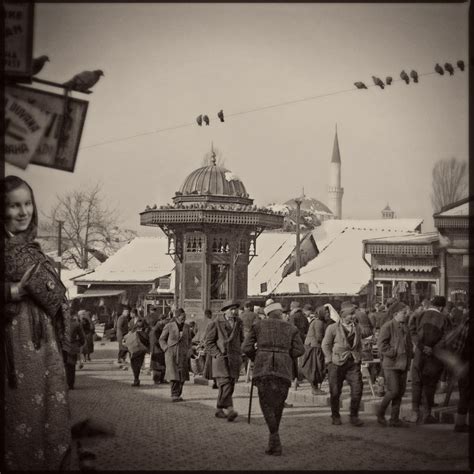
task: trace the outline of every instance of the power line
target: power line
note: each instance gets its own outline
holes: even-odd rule
[[[254,108],[238,112],[230,113],[226,113],[226,117],[230,117],[244,115],[270,109],[323,98],[331,96],[359,90],[357,87],[331,92],[289,101],[281,102],[275,104],[264,106]],[[110,140],[80,147],[80,150],[128,140],[135,138],[154,134],[158,134],[163,132],[187,127],[195,125],[195,121],[191,122],[159,129],[153,131],[145,132],[120,138]],[[418,77],[428,76],[438,74],[435,72],[419,73]],[[399,79],[393,79],[392,82],[404,82],[401,78]],[[376,84],[365,86],[368,88],[372,87],[378,87]]]

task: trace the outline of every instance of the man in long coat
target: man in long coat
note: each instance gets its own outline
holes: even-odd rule
[[[173,402],[179,402],[184,400],[181,396],[183,388],[184,382],[189,379],[189,360],[193,334],[189,325],[185,323],[186,315],[184,309],[180,308],[176,311],[176,315],[170,322],[166,324],[159,339],[159,344],[165,355],[166,372],[165,376],[171,383],[171,396]]]
[[[215,379],[219,390],[217,402],[217,410],[215,416],[219,418],[227,418],[228,421],[232,421],[236,418],[238,414],[233,408],[233,402],[232,397],[234,390],[235,383],[238,379],[242,362],[241,351],[241,345],[243,341],[243,333],[242,322],[238,316],[239,303],[232,301],[227,301],[221,309],[224,313],[217,316],[214,321],[210,321],[205,337],[205,346],[212,358],[212,375]]]
[[[123,306],[122,313],[117,320],[116,331],[117,339],[119,347],[118,358],[118,363],[125,362],[125,360],[128,350],[123,344],[123,339],[125,335],[129,332],[130,308],[129,306]]]
[[[304,346],[297,328],[282,319],[282,304],[274,302],[266,306],[264,311],[269,318],[255,322],[242,345],[242,351],[254,362],[253,379],[258,391],[261,408],[270,433],[268,447],[264,453],[271,455],[281,455],[282,449],[279,434],[279,427],[284,406],[293,375],[293,361],[304,353]]]
[[[151,359],[150,363],[150,367],[152,371],[153,380],[155,384],[165,383],[165,372],[166,368],[165,361],[165,355],[159,343],[159,339],[165,326],[168,322],[167,318],[164,314],[152,327],[149,334]]]

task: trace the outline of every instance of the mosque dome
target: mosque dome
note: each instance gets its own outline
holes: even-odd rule
[[[332,212],[325,204],[318,200],[310,197],[304,196],[302,199],[300,210],[316,215],[328,215],[333,216]],[[291,199],[283,203],[287,206],[296,209],[296,203],[294,199]]]

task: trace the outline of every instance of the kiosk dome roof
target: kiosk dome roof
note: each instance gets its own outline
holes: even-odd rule
[[[198,194],[205,195],[222,195],[240,197],[249,197],[242,181],[229,170],[223,167],[216,165],[214,161],[211,165],[202,167],[195,170],[188,175],[180,189],[182,195]]]

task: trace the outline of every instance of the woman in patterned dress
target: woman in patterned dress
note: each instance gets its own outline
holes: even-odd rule
[[[5,245],[5,270],[4,279],[5,307],[3,315],[3,323],[5,328],[4,351],[6,370],[4,383],[5,397],[5,461],[7,470],[64,470],[70,468],[71,429],[66,380],[61,347],[69,323],[63,315],[66,307],[60,308],[54,317],[48,316],[43,308],[30,297],[25,286],[37,269],[36,261],[45,266],[51,265],[35,241],[37,229],[37,211],[32,190],[26,182],[15,176],[7,176],[0,183],[4,198],[3,223],[1,227]],[[59,279],[55,282],[49,281],[48,289],[63,288]],[[55,271],[50,266],[53,276]]]

